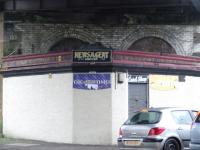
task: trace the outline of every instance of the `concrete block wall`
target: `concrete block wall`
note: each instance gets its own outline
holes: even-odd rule
[[[169,43],[176,51],[177,54],[181,55],[185,55],[189,56],[193,54],[193,52],[199,52],[199,43],[194,41],[200,38],[199,36],[194,36],[199,34],[199,26],[185,25],[110,25],[102,24],[98,25],[92,24],[48,24],[20,23],[16,24],[10,28],[14,28],[14,30],[9,30],[9,26],[6,30],[6,36],[9,44],[9,34],[18,34],[17,39],[18,37],[18,47],[20,43],[20,45],[24,54],[37,53],[47,53],[50,48],[56,43],[64,38],[75,38],[87,42],[91,44],[98,42],[107,48],[118,50],[125,50],[129,48],[134,42],[142,38],[147,37],[157,37],[162,39]]]

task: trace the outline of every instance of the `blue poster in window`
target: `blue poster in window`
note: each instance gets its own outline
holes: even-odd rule
[[[75,73],[73,76],[73,88],[79,89],[92,90],[106,89],[111,88],[111,78],[109,73]]]

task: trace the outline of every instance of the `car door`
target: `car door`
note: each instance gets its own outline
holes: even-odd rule
[[[190,137],[190,132],[192,120],[193,120],[191,115],[190,112],[191,111],[185,110],[176,110],[172,112],[172,115],[177,125],[177,132],[182,140],[184,145],[184,147],[189,147]]]
[[[200,146],[200,115],[199,113],[197,117],[192,124],[191,129],[191,143],[199,144]]]

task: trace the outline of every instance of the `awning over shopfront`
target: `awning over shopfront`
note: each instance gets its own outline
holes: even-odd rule
[[[80,57],[85,56],[81,60],[79,57],[80,62],[73,58],[76,54],[71,51],[70,52],[54,53],[46,54],[24,55],[8,56],[3,58],[2,68],[1,69],[1,73],[5,75],[31,74],[39,73],[56,72],[70,71],[79,72],[98,71],[102,72],[109,71],[116,71],[141,73],[151,73],[172,74],[176,74],[193,75],[200,76],[200,57],[193,57],[174,55],[156,53],[142,52],[135,51],[129,50],[130,51],[124,50],[117,50],[115,51],[103,51],[101,52],[105,54],[101,54],[100,55],[101,51],[89,51],[94,53],[90,55],[82,54],[83,53],[88,53],[88,51],[83,51],[80,55]],[[111,58],[104,59],[104,55]],[[90,58],[93,61],[89,61]],[[100,58],[95,58],[98,56]]]

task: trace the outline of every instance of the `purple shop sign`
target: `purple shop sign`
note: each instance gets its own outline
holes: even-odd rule
[[[111,78],[109,73],[75,73],[73,76],[73,88],[78,89],[93,90],[106,89],[111,88]]]

